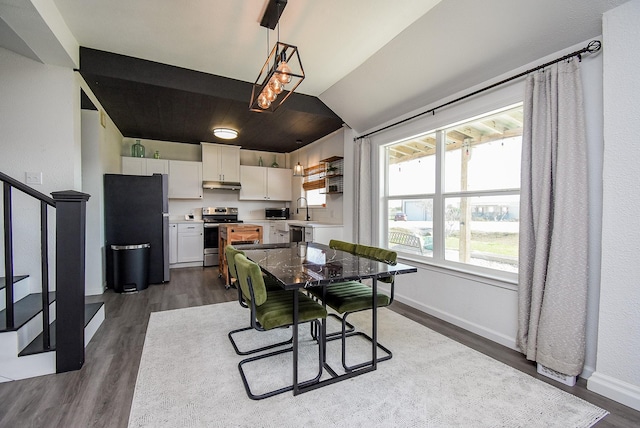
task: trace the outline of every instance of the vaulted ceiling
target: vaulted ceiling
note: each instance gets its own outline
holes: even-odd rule
[[[240,136],[232,143],[250,149],[286,152],[299,148],[296,139],[308,144],[340,127],[344,123],[360,134],[545,56],[602,34],[602,13],[628,0],[392,0],[288,0],[280,20],[279,39],[299,47],[306,77],[294,95],[274,114],[248,112],[250,89],[277,37],[277,31],[268,31],[259,24],[269,0],[196,0],[185,2],[170,0],[0,0],[0,45],[37,60],[55,65],[59,46],[44,45],[41,41],[56,38],[82,47],[78,69],[124,136],[190,143],[217,140],[211,133],[212,126],[236,127]]]

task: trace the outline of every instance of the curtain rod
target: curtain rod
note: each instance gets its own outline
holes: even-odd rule
[[[414,115],[363,135],[354,138],[354,142],[359,139],[362,139],[385,130],[430,113],[435,114],[436,110],[438,110],[473,96],[529,74],[554,64],[577,56],[580,62],[582,53],[595,53],[601,49],[601,42],[597,40],[593,40],[584,48],[561,57],[513,76],[473,92],[460,97],[423,112]]]

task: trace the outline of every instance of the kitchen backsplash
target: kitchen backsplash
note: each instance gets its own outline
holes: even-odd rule
[[[201,218],[202,214],[202,207],[238,207],[239,211],[239,219],[244,221],[252,219],[257,220],[261,220],[265,218],[265,208],[276,207],[289,207],[290,211],[291,219],[304,220],[305,214],[305,209],[301,208],[299,214],[296,214],[296,207],[295,203],[276,201],[238,201],[238,191],[214,190],[205,190],[203,199],[199,201],[197,200],[189,200],[169,199],[169,213],[170,217],[184,217],[185,214],[194,214],[194,218]],[[312,221],[341,224],[342,222],[342,198],[336,198],[336,201],[328,201],[328,206],[325,208],[310,208],[309,210]]]

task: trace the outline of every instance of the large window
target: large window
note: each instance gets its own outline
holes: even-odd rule
[[[519,105],[430,131],[416,137],[383,146],[386,161],[385,202],[386,245],[391,249],[438,264],[462,267],[467,270],[517,272],[518,258],[520,164],[523,107]]]

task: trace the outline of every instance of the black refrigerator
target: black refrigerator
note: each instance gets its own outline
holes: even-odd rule
[[[113,259],[111,245],[122,246],[129,245],[150,244],[148,280],[151,284],[161,283],[169,281],[169,228],[168,205],[168,176],[164,174],[156,174],[149,176],[142,176],[111,174],[104,174],[105,235],[106,267],[107,286],[113,289]]]

